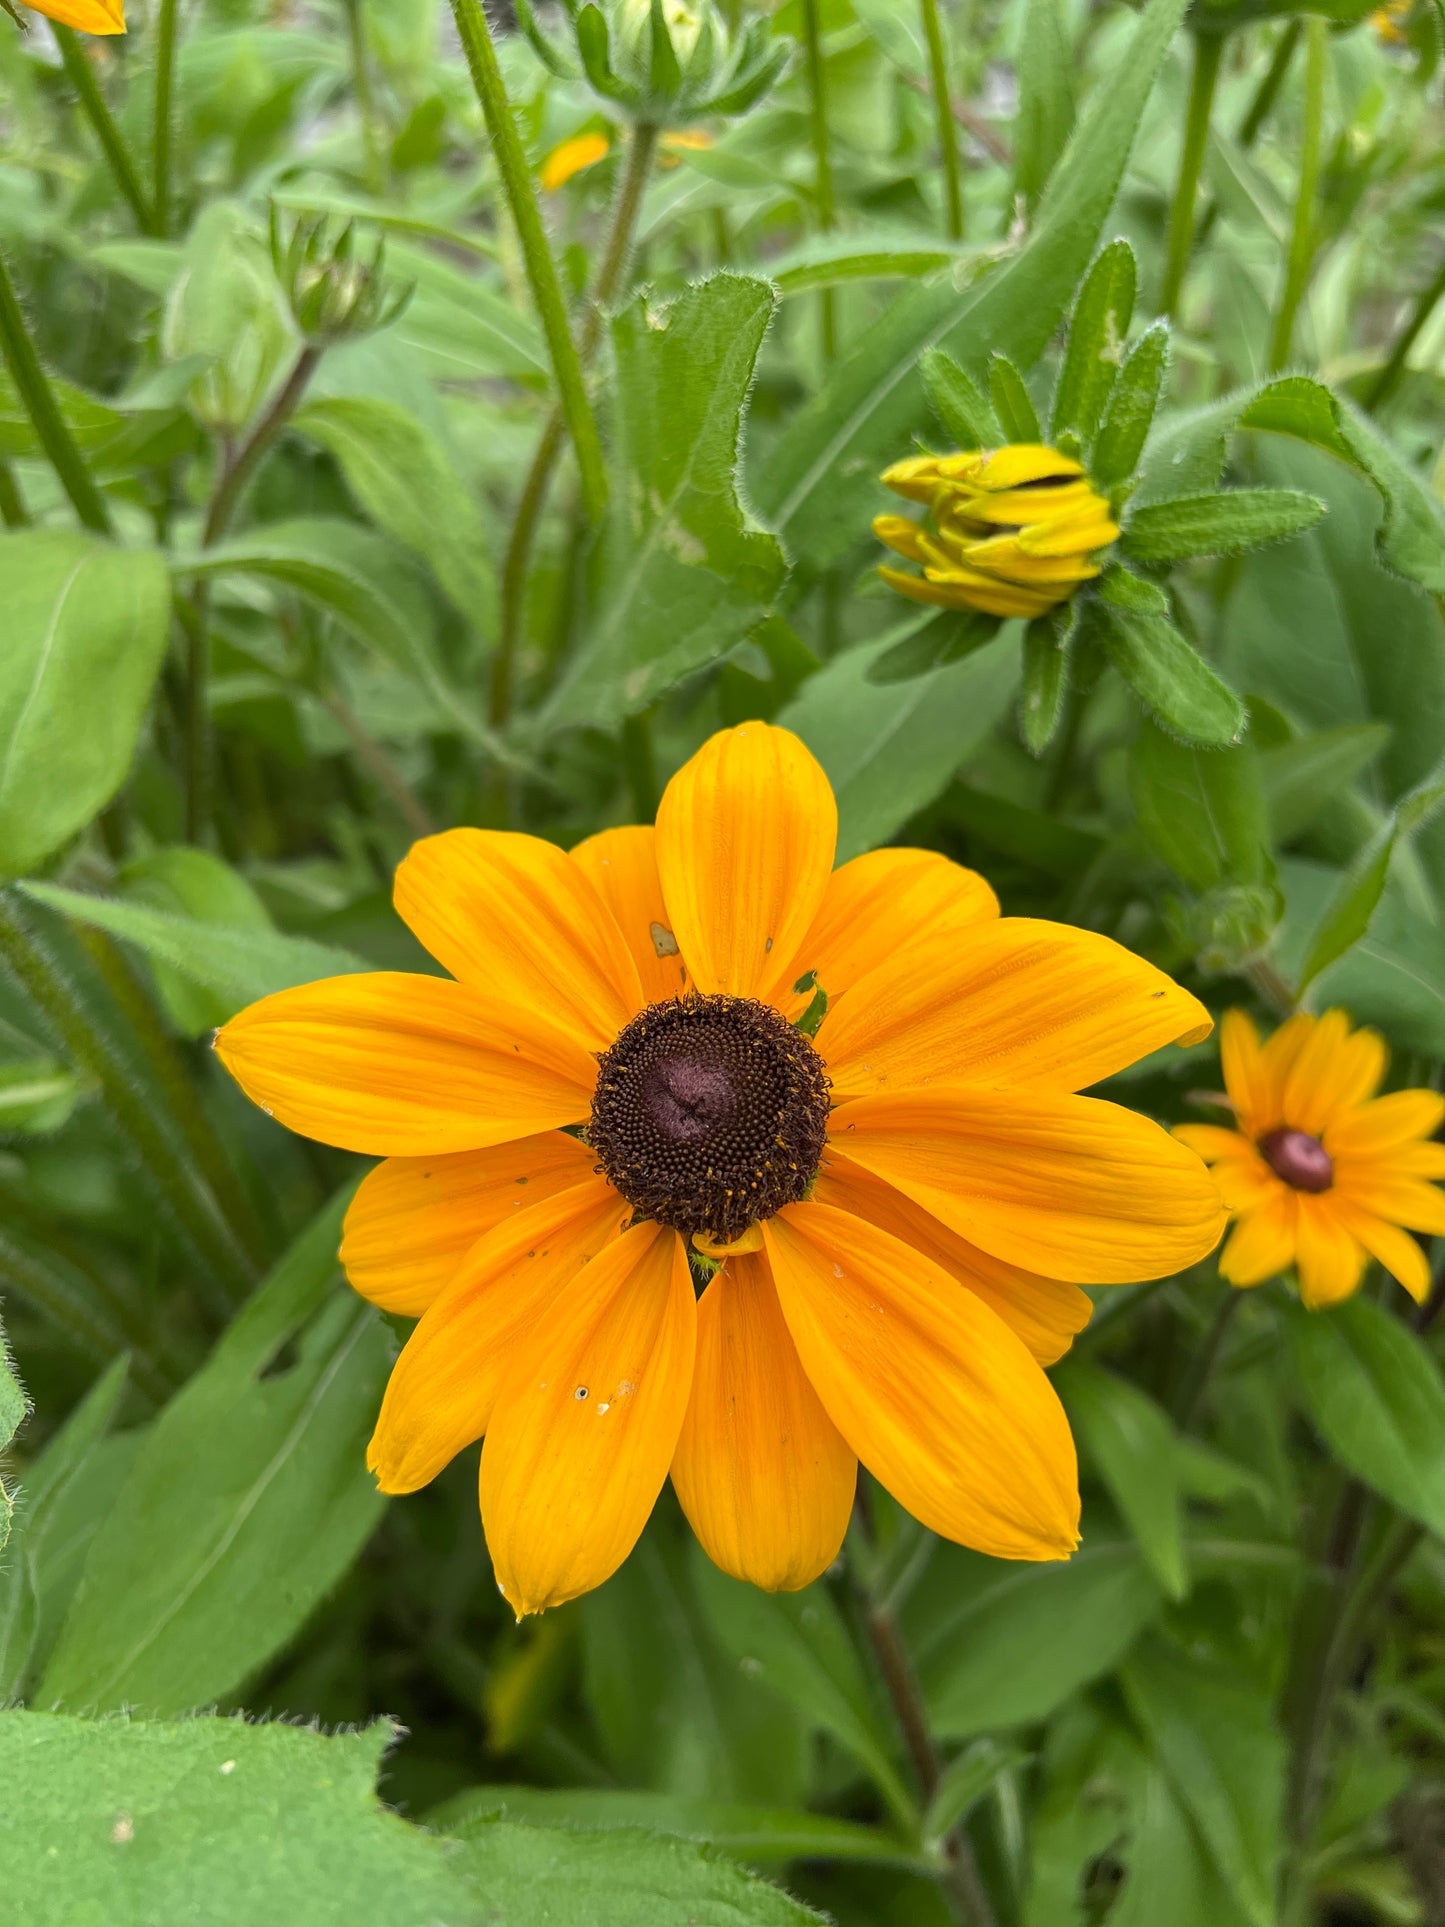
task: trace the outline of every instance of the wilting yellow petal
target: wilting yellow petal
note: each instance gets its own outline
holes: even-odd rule
[[[663,898],[656,856],[655,832],[652,825],[607,829],[572,848],[571,857],[590,879],[617,924],[636,964],[645,1002],[650,1003],[677,996],[687,987],[687,974]]]
[[[704,1549],[721,1570],[769,1591],[795,1591],[817,1579],[838,1554],[850,1516],[856,1481],[856,1456],[830,1420],[804,1372],[780,1308],[765,1257],[732,1257],[710,1282],[698,1304],[697,1348],[692,1394],[672,1466],[673,1483],[684,1511]]]
[[[558,144],[545,157],[539,170],[539,183],[545,191],[555,192],[578,173],[607,157],[611,144],[607,136],[594,131],[572,136]]]
[[[633,1213],[601,1177],[592,1176],[507,1220],[476,1244],[451,1282],[421,1318],[393,1369],[367,1459],[384,1491],[402,1494],[426,1485],[462,1449],[486,1432],[500,1387],[520,1344],[541,1317],[560,1316],[559,1299],[590,1259],[620,1237]]]
[[[1311,1195],[1299,1192],[1296,1197],[1296,1267],[1301,1299],[1310,1309],[1320,1309],[1341,1302],[1357,1289],[1364,1269],[1365,1251],[1339,1220],[1329,1194]]]
[[[1170,1042],[1192,1042],[1207,1034],[1213,1023],[1206,1008],[1162,972],[1109,938],[1073,926],[1014,918],[986,920],[962,934],[940,929],[907,946],[854,985],[828,1011],[816,1040],[829,1066],[835,1099],[961,1080],[995,1087],[1026,1082],[1068,1092],[1093,1084]]]
[[[252,1100],[291,1129],[345,1149],[376,1155],[431,1155],[498,1144],[588,1117],[597,1066],[582,1045],[534,1009],[511,1010],[449,980],[390,972],[332,978],[278,993],[244,1009],[218,1032],[215,1047],[226,1067]]]
[[[122,0],[25,0],[38,12],[62,25],[97,36],[112,36],[126,33]]]
[[[667,1476],[690,1395],[697,1319],[688,1264],[679,1234],[654,1223],[632,1228],[585,1267],[569,1287],[564,1301],[512,1358],[487,1432],[480,1467],[480,1500],[484,1527],[500,1590],[518,1617],[557,1605],[604,1582],[631,1552]]]
[[[836,840],[837,810],[828,780],[815,758],[793,733],[754,721],[714,735],[669,782],[657,815],[657,860],[671,925],[697,991],[765,998],[783,975],[817,913],[831,871]]]
[[[918,1252],[861,1220],[822,1204],[789,1206],[763,1228],[780,1304],[807,1374],[839,1432],[889,1492],[931,1531],[997,1557],[1038,1560],[1067,1557],[1076,1544],[1079,1511],[1076,1459],[1066,1418],[1051,1385],[1022,1343],[988,1307]]]
[[[386,1311],[417,1318],[452,1280],[471,1248],[492,1228],[592,1176],[596,1155],[571,1135],[552,1130],[497,1147],[427,1158],[388,1158],[373,1169],[362,1182],[347,1212],[340,1257],[353,1288]]]
[[[421,942],[460,982],[514,1007],[532,1006],[577,1036],[589,1050],[604,1050],[643,1004],[636,966],[616,922],[587,875],[563,850],[535,836],[462,827],[416,842],[395,873],[395,907]]]
[[[1256,1285],[1287,1270],[1294,1262],[1296,1246],[1296,1193],[1277,1183],[1272,1194],[1255,1207],[1246,1210],[1234,1227],[1219,1259],[1220,1275],[1239,1288]]]
[[[890,1182],[973,1244],[1024,1269],[1092,1284],[1121,1283],[1173,1274],[1204,1257],[1216,1244],[1226,1221],[1216,1188],[1201,1160],[1148,1119],[1100,1100],[1036,1090],[996,1091],[969,1087],[860,1098],[835,1111],[829,1136],[845,1156]]]

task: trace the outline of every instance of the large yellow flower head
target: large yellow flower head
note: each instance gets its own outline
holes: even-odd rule
[[[1095,556],[1120,535],[1106,499],[1094,489],[1080,463],[1047,446],[1013,443],[998,449],[911,457],[889,467],[880,479],[896,492],[929,508],[925,523],[901,515],[879,515],[873,522],[874,533],[892,550],[921,567],[921,575],[883,566],[879,574],[895,589],[914,600],[950,609],[970,609],[1002,617],[1038,617],[1065,600],[1081,583],[1101,573]]]
[[[1105,937],[1058,924],[1003,918],[986,883],[938,854],[890,848],[833,868],[837,811],[824,771],[791,733],[755,722],[714,736],[672,780],[653,826],[607,830],[568,853],[529,835],[461,828],[417,843],[396,875],[396,908],[451,977],[367,974],[320,982],[264,999],[224,1026],[216,1048],[248,1094],[294,1130],[383,1158],[351,1206],[341,1255],[354,1287],[377,1305],[420,1319],[393,1372],[369,1455],[384,1491],[414,1491],[481,1437],[481,1513],[500,1588],[519,1615],[560,1603],[603,1582],[629,1554],[668,1475],[706,1551],[727,1572],[770,1589],[801,1588],[829,1566],[842,1544],[860,1459],[914,1516],[942,1535],[1004,1558],[1060,1559],[1076,1545],[1079,1495],[1070,1429],[1042,1368],[1063,1354],[1091,1308],[1078,1283],[1127,1282],[1179,1270],[1210,1250],[1225,1224],[1213,1183],[1195,1154],[1148,1120],[1077,1092],[1168,1042],[1207,1034],[1209,1013],[1166,976]]]
[[[1234,1009],[1221,1024],[1221,1065],[1238,1130],[1202,1125],[1178,1125],[1174,1134],[1212,1163],[1224,1203],[1237,1222],[1219,1261],[1222,1275],[1237,1286],[1252,1286],[1294,1267],[1304,1304],[1317,1309],[1349,1297],[1360,1284],[1367,1256],[1374,1256],[1418,1301],[1431,1287],[1426,1255],[1409,1230],[1445,1235],[1445,1197],[1433,1181],[1445,1178],[1445,1144],[1428,1142],[1445,1118],[1445,1097],[1425,1089],[1375,1096],[1388,1064],[1384,1042],[1370,1030],[1352,1030],[1345,1012],[1293,1016],[1262,1045],[1249,1017]]]

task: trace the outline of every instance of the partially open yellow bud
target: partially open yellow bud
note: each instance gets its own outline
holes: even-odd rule
[[[994,450],[906,458],[886,470],[881,479],[899,494],[929,507],[924,523],[899,515],[879,515],[872,524],[877,537],[898,554],[920,566],[921,575],[884,566],[879,573],[898,592],[923,603],[1004,616],[1035,617],[1046,613],[1100,571],[1094,556],[1119,536],[1106,500],[1092,487],[1080,463],[1042,445],[1015,444]]]
[[[97,36],[111,36],[126,33],[122,0],[28,0],[34,10],[65,26]]]

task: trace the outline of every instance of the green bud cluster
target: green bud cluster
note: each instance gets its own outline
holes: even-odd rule
[[[335,236],[326,216],[301,219],[286,236],[274,204],[271,211],[271,254],[276,273],[298,330],[307,341],[318,345],[356,337],[382,329],[396,319],[412,296],[414,285],[399,283],[385,274],[385,243],[379,239],[369,260],[356,251],[354,223],[348,221]]]

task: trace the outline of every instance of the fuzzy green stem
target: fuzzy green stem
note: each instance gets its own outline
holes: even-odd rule
[[[132,211],[141,232],[149,235],[157,232],[154,211],[147,199],[138,173],[102,94],[94,70],[73,29],[52,22],[52,29],[67,74],[103,151],[117,185]]]
[[[921,0],[923,26],[929,54],[931,89],[945,178],[947,221],[947,234],[956,242],[963,237],[963,207],[957,125],[951,103],[946,56],[937,0]]]
[[[1322,16],[1311,16],[1305,29],[1306,47],[1303,130],[1296,201],[1282,294],[1271,337],[1269,360],[1270,372],[1280,372],[1290,360],[1297,316],[1307,285],[1315,249],[1315,207],[1321,164],[1324,97],[1328,52],[1329,22]]]
[[[583,501],[589,521],[599,523],[606,506],[608,489],[601,444],[585,386],[580,358],[571,331],[557,270],[544,229],[525,156],[481,0],[452,0],[453,11],[477,97],[482,109],[507,200],[520,241],[532,294],[544,329],[561,406],[577,459]]]
[[[7,529],[20,529],[29,526],[31,520],[19,490],[13,469],[7,461],[0,459],[0,520]]]
[[[152,143],[152,196],[154,233],[161,238],[168,236],[170,221],[173,121],[173,88],[178,22],[178,0],[160,0],[157,22],[157,43]]]
[[[109,513],[69,429],[38,356],[4,259],[0,254],[0,345],[12,378],[44,450],[82,525],[101,536],[113,533]]]
[[[1364,406],[1368,412],[1374,412],[1392,396],[1404,374],[1410,352],[1437,305],[1445,295],[1445,259],[1435,276],[1418,297],[1409,319],[1397,338],[1385,363],[1364,398]]]
[[[827,113],[826,76],[822,42],[820,0],[803,0],[803,19],[810,102],[810,126],[815,165],[815,187],[818,227],[824,233],[830,232],[835,224],[835,197]],[[830,287],[820,291],[820,327],[822,351],[825,360],[833,360],[837,349],[837,328],[834,290]]]
[[[353,91],[360,123],[365,174],[368,187],[373,195],[381,195],[385,188],[385,175],[376,127],[375,106],[367,58],[362,0],[345,0]]]
[[[1194,228],[1194,213],[1225,37],[1219,34],[1196,33],[1187,115],[1169,227],[1166,269],[1160,309],[1168,317],[1176,313],[1190,257]]]

